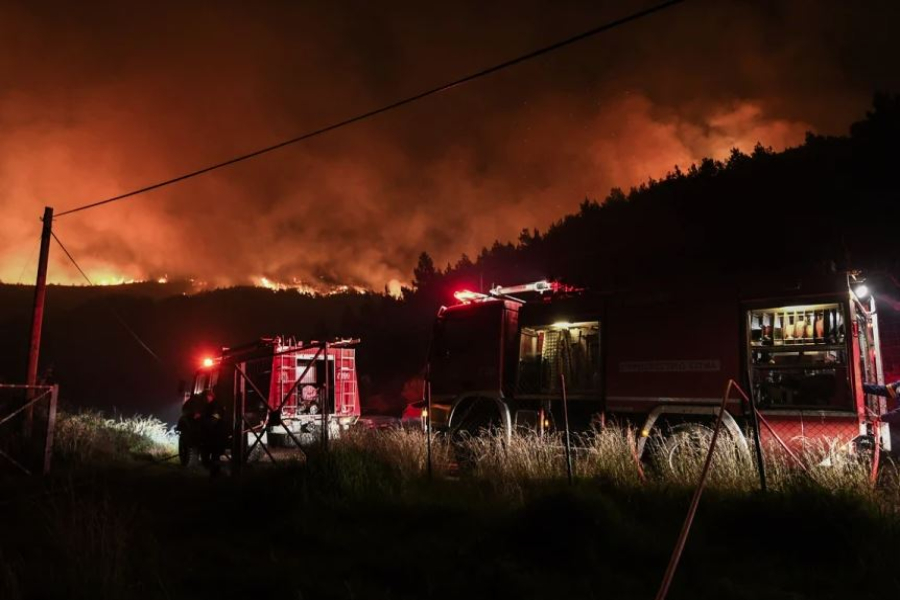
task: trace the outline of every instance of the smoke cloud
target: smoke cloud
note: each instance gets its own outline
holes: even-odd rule
[[[272,154],[147,195],[58,219],[55,230],[95,282],[186,276],[218,285],[297,281],[312,286],[353,285],[379,290],[408,282],[418,254],[426,249],[440,265],[499,240],[514,240],[521,228],[545,228],[587,198],[603,199],[612,186],[626,188],[708,157],[724,158],[733,146],[749,152],[757,142],[778,149],[802,143],[806,132],[841,133],[862,114],[874,89],[897,90],[897,50],[879,25],[898,15],[894,4],[854,11],[837,2],[691,3],[431,99]],[[43,205],[62,211],[217,162],[383,104],[633,11],[646,4],[516,3],[515,8],[468,3],[438,9],[417,3],[304,6],[276,1],[265,3],[204,3],[0,4],[0,212],[0,281],[29,281],[33,276]],[[81,282],[77,273],[55,249],[49,278],[56,282]]]

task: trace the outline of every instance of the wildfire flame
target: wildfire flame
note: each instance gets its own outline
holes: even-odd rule
[[[293,290],[301,294],[313,296],[325,296],[352,293],[366,293],[370,290],[361,286],[340,284],[309,284],[295,278],[290,282],[277,281],[264,276],[261,276],[252,278],[254,285],[274,291],[282,291]]]

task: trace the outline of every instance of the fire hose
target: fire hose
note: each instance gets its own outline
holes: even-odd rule
[[[698,484],[693,496],[684,522],[655,600],[665,600],[676,571],[695,517],[699,502],[706,484],[727,403],[732,389],[738,385],[733,380],[729,380],[721,403],[707,454]]]
[[[693,495],[688,511],[655,600],[665,600],[679,563],[698,508],[699,502],[708,479],[709,472],[727,402],[733,389],[737,389],[746,400],[747,396],[734,380],[729,380],[721,403],[707,454],[698,484]],[[808,469],[754,406],[753,411],[757,419],[767,430],[792,459],[802,468],[804,472],[809,473]],[[876,441],[873,458],[870,478],[873,486],[876,482],[880,458],[880,448]],[[881,421],[877,416],[873,416],[873,425],[877,431]]]

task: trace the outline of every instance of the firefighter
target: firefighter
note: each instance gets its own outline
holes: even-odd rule
[[[865,393],[888,398],[897,403],[900,396],[900,380],[884,385],[869,383],[863,383],[863,388]],[[900,403],[892,410],[879,417],[883,422],[891,424],[900,424]]]
[[[201,463],[210,470],[212,476],[218,475],[220,468],[220,459],[225,449],[226,442],[225,427],[225,410],[221,403],[217,401],[213,390],[207,390],[204,397],[205,401],[201,411],[199,433],[199,440]]]
[[[190,396],[183,404],[181,414],[176,429],[179,434],[179,457],[182,465],[187,467],[190,463],[192,451],[199,449],[200,431],[200,425],[205,403],[205,396],[195,395]]]

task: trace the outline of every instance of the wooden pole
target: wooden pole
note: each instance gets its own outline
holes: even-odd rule
[[[37,377],[41,336],[44,313],[46,289],[46,279],[48,266],[49,250],[52,229],[53,207],[45,207],[38,266],[35,287],[32,324],[26,379],[26,385],[31,386],[37,385]],[[24,430],[26,437],[31,437],[33,425],[33,408],[29,407],[26,411],[25,417]]]
[[[324,400],[321,408],[322,428],[321,435],[323,449],[328,449],[329,433],[328,429],[329,425],[330,404],[331,400],[330,395],[332,386],[331,383],[329,359],[329,345],[326,341],[323,345],[324,363],[325,367],[324,372]]]

